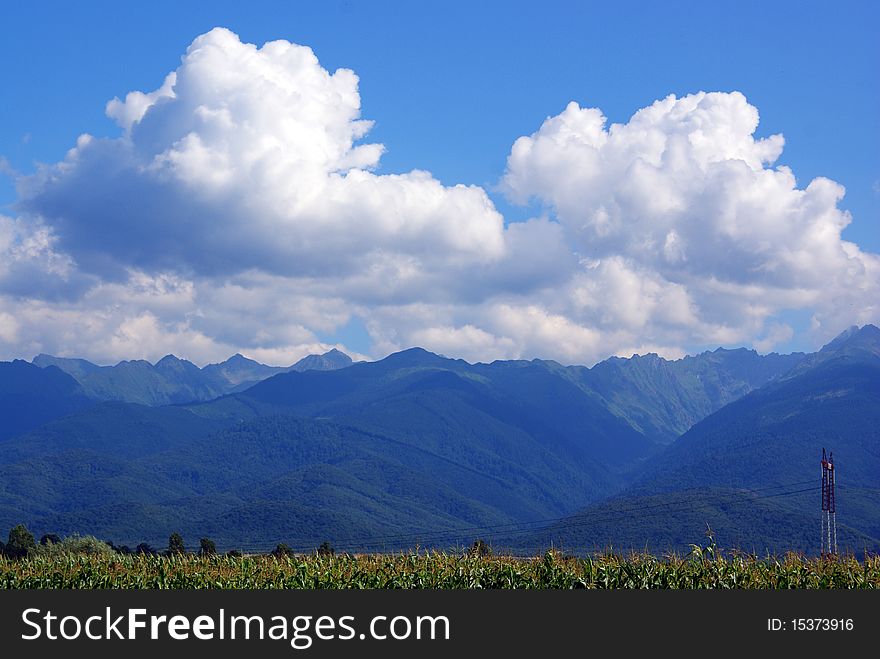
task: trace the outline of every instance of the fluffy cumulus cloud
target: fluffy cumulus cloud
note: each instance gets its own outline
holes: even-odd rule
[[[554,212],[592,273],[582,278],[577,297],[599,325],[644,329],[646,336],[676,336],[675,326],[685,327],[696,342],[747,342],[768,349],[792,336],[789,330],[767,320],[786,309],[812,309],[816,326],[834,332],[844,316],[866,322],[880,316],[880,259],[840,237],[852,217],[837,207],[845,191],[838,183],[819,177],[801,189],[788,166],[771,167],[783,151],[783,136],[755,139],[759,113],[740,93],[698,93],[682,98],[670,96],[637,112],[626,124],[608,125],[600,111],[571,103],[561,114],[547,119],[537,132],[514,142],[502,184],[514,200],[540,199]]]
[[[384,148],[377,144],[356,144],[368,131],[372,122],[361,119],[357,76],[350,70],[325,71],[310,48],[279,40],[260,47],[241,43],[236,35],[220,28],[198,37],[188,49],[178,70],[168,75],[160,89],[149,93],[135,92],[107,104],[107,113],[125,132],[120,139],[98,140],[84,134],[62,162],[21,183],[23,210],[44,217],[57,231],[60,246],[73,254],[82,268],[107,276],[120,276],[127,267],[186,270],[199,274],[228,275],[252,268],[289,276],[363,272],[392,258],[410,257],[420,272],[448,264],[490,263],[504,256],[503,221],[482,189],[471,186],[445,187],[424,171],[382,177],[372,172]]]
[[[757,140],[758,111],[738,92],[668,97],[636,113],[626,124],[608,125],[600,110],[571,105],[513,144],[501,188],[515,202],[539,201],[544,215],[526,222],[505,223],[486,191],[477,186],[445,186],[425,170],[383,175],[376,171],[385,146],[367,140],[372,123],[361,116],[358,76],[348,68],[329,73],[309,48],[284,41],[252,46],[220,27],[196,39],[155,91],[135,91],[106,103],[106,114],[120,126],[118,138],[81,136],[62,161],[17,178],[17,217],[0,217],[0,357],[27,356],[43,351],[109,361],[174,353],[204,364],[238,351],[271,363],[289,363],[306,353],[346,346],[321,340],[357,319],[370,334],[372,358],[414,345],[470,360],[541,357],[589,364],[611,354],[657,351],[673,358],[701,345],[748,344],[767,351],[791,339],[793,331],[781,318],[787,310],[809,311],[817,337],[824,338],[845,325],[879,320],[880,260],[840,237],[851,217],[838,207],[844,188],[824,178],[800,188],[789,168],[774,165],[784,147],[781,135]]]

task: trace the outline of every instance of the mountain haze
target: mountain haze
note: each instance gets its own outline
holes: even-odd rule
[[[16,360],[12,362],[0,362],[0,441],[23,433],[56,419],[88,407],[94,403],[75,379],[53,366],[43,369],[37,367],[22,360]]]
[[[592,507],[541,532],[544,537],[569,546],[598,546],[613,541],[661,549],[700,541],[700,527],[712,526],[723,543],[761,550],[815,550],[817,542],[811,533],[818,527],[819,461],[823,447],[833,451],[837,474],[837,511],[841,544],[857,551],[880,548],[880,328],[869,325],[847,332],[801,362],[791,372],[746,395],[698,422],[669,448],[647,461],[636,473],[634,483],[610,501]],[[621,515],[621,511],[644,510],[650,506],[657,515]],[[792,524],[803,532],[792,535]],[[698,498],[684,493],[699,492]]]
[[[817,452],[827,444],[843,467],[839,503],[839,537],[851,547],[876,547],[880,531],[872,475],[879,472],[876,429],[880,407],[877,328],[866,325],[811,355],[761,355],[749,350],[718,350],[671,362],[654,355],[614,358],[590,368],[537,359],[472,364],[412,348],[378,361],[353,363],[338,351],[306,358],[291,368],[267,367],[239,355],[202,369],[170,355],[157,363],[123,362],[112,368],[39,356],[43,369],[22,362],[16,368],[59,375],[82,404],[0,444],[0,527],[24,521],[37,532],[92,533],[121,542],[162,542],[173,529],[190,538],[212,536],[223,546],[263,548],[276,541],[307,549],[329,539],[339,547],[363,550],[467,544],[477,535],[524,552],[550,543],[573,548],[634,547],[679,550],[702,539],[707,524],[717,531],[719,542],[755,549],[812,548]],[[54,364],[64,366],[117,400],[99,402]],[[185,399],[175,406],[156,406],[161,396]],[[119,401],[126,396],[148,398],[150,405]],[[227,391],[206,401],[212,385]]]
[[[144,360],[123,361],[113,366],[99,366],[82,359],[61,358],[43,354],[36,356],[32,363],[40,367],[54,366],[66,372],[79,382],[86,394],[98,400],[130,402],[153,406],[210,400],[231,392],[243,390],[262,380],[279,373],[314,369],[327,370],[346,367],[352,363],[350,358],[334,348],[323,355],[310,355],[287,367],[266,366],[237,354],[223,362],[199,368],[195,364],[172,355],[166,355],[154,365]]]
[[[720,349],[673,361],[663,359],[654,354],[634,356],[630,359],[611,358],[581,372],[580,376],[585,385],[601,396],[609,410],[624,418],[636,429],[665,443],[671,442],[703,418],[727,404],[785,374],[804,360],[804,353],[760,355],[753,350],[743,349],[728,350]]]

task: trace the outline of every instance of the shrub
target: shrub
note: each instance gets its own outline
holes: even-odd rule
[[[213,556],[217,554],[216,544],[213,540],[206,538],[200,538],[200,545],[199,556]]]
[[[279,543],[271,553],[271,554],[277,558],[283,558],[292,556],[294,553],[292,549],[288,545],[284,543]]]
[[[37,548],[37,555],[52,557],[78,555],[114,556],[116,552],[109,544],[92,536],[81,536],[74,534],[56,542],[49,542]]]
[[[474,541],[469,553],[472,555],[480,557],[490,556],[492,553],[491,547],[482,539],[478,539]]]
[[[335,554],[335,550],[331,544],[327,541],[324,541],[317,550],[317,554],[321,556],[332,556]]]
[[[169,537],[169,543],[167,552],[169,556],[176,555],[181,555],[186,553],[184,542],[180,534],[174,531]]]
[[[5,548],[5,553],[9,558],[16,559],[25,558],[35,551],[36,547],[36,543],[34,537],[23,524],[19,524],[9,531],[8,541]]]
[[[61,542],[61,538],[56,534],[52,533],[53,534],[45,534],[41,537],[40,541],[40,545],[45,546],[49,544],[57,544]]]
[[[116,545],[110,540],[105,540],[106,544],[115,552],[122,555],[126,555],[134,553],[130,547],[126,545]]]

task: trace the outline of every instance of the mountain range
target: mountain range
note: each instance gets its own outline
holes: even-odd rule
[[[306,358],[288,368],[268,367],[239,356],[202,368],[170,356],[153,365],[139,361],[102,367],[79,360],[39,356],[32,362],[0,363],[0,410],[11,419],[0,435],[0,529],[24,521],[34,532],[91,533],[122,543],[160,543],[176,530],[192,543],[199,537],[212,537],[222,546],[266,551],[279,542],[306,549],[328,539],[342,549],[371,550],[468,544],[479,536],[521,552],[552,545],[579,551],[608,547],[680,550],[701,540],[708,524],[724,544],[757,550],[818,549],[818,456],[823,445],[833,449],[843,468],[839,495],[841,543],[854,549],[880,549],[878,421],[880,413],[880,330],[871,325],[846,332],[817,353],[782,355],[720,349],[673,361],[650,355],[608,359],[590,368],[540,360],[469,364],[413,348],[374,362],[354,362],[338,351]]]
[[[787,373],[703,418],[660,454],[654,456],[632,473],[632,483],[616,496],[587,508],[524,539],[525,544],[547,541],[572,548],[611,545],[638,549],[646,544],[680,547],[701,542],[699,526],[717,529],[720,543],[759,552],[815,551],[818,546],[819,457],[824,447],[831,449],[836,459],[840,543],[852,549],[878,551],[880,534],[880,330],[871,325],[847,331],[818,352],[807,356]],[[633,520],[624,525],[617,522],[622,515]]]
[[[200,368],[191,362],[169,354],[154,364],[144,360],[123,361],[113,366],[99,366],[82,359],[62,358],[41,354],[32,359],[33,365],[43,368],[53,365],[77,381],[86,395],[97,400],[115,400],[154,406],[208,400],[234,391],[246,389],[255,383],[279,373],[310,370],[331,370],[351,365],[351,358],[338,350],[334,349],[322,355],[310,355],[287,367],[268,366],[237,354],[222,362]]]

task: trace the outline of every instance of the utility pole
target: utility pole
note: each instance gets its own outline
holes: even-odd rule
[[[835,505],[835,473],[833,459],[833,452],[826,455],[826,451],[823,447],[821,465],[822,487],[821,501],[820,536],[821,553],[823,557],[837,554],[836,510]]]

